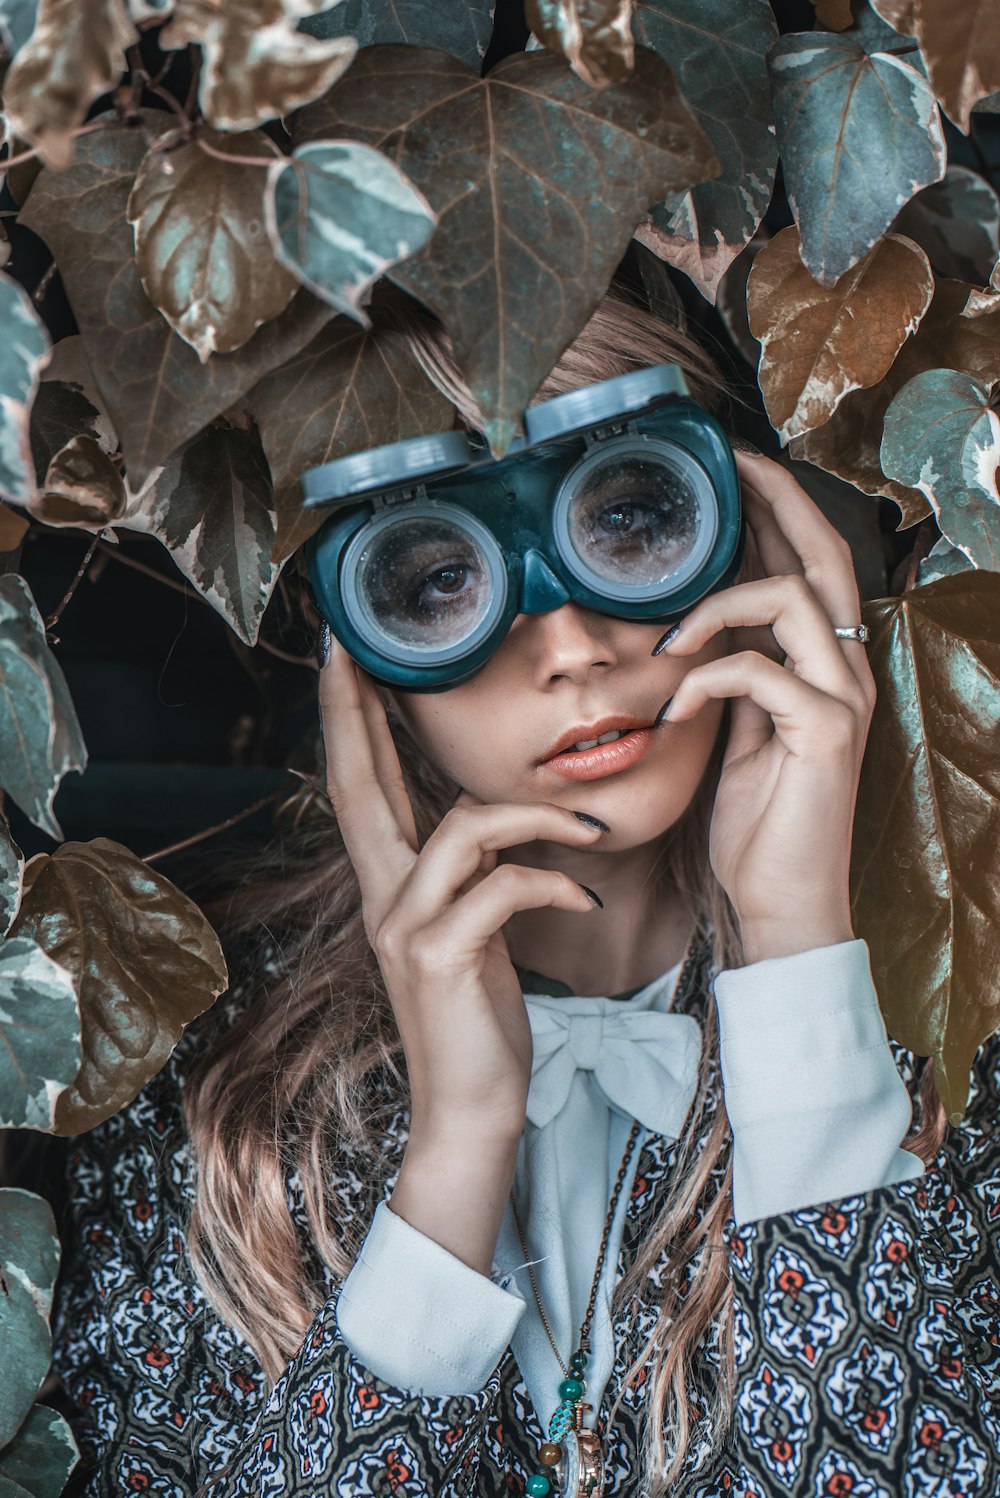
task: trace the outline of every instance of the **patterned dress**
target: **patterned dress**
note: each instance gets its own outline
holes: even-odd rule
[[[475,1396],[425,1397],[390,1386],[356,1360],[338,1333],[334,1312],[340,1282],[327,1270],[327,1299],[285,1372],[270,1391],[250,1349],[210,1308],[186,1260],[184,1228],[192,1197],[192,1164],[180,1109],[184,1070],[199,1038],[194,1026],[168,1066],[126,1111],[77,1141],[69,1163],[74,1239],[58,1309],[55,1364],[80,1415],[77,1435],[91,1469],[88,1498],[143,1493],[190,1498],[204,1486],[206,1498],[506,1498],[523,1494],[543,1433],[510,1349]],[[716,1456],[706,1414],[695,1430],[676,1498],[995,1498],[1000,1491],[1000,1158],[995,1126],[1000,1085],[1000,1044],[997,1036],[981,1051],[966,1121],[951,1133],[935,1169],[914,1181],[730,1229],[729,1253],[735,1300],[738,1384],[734,1419]],[[596,1417],[607,1454],[606,1498],[642,1498],[641,1450],[647,1368],[634,1379],[609,1430],[608,1413],[657,1314],[658,1267],[615,1323],[616,1364]],[[676,1162],[676,1146],[654,1134],[645,1144],[635,1177],[618,1267],[620,1278],[662,1206]],[[329,1186],[343,1216],[362,1213],[364,1227],[392,1189],[407,1137],[407,1112],[401,1103],[383,1141],[384,1179],[363,1179],[345,1156]],[[701,1018],[712,1001],[709,944],[696,941],[678,984],[675,1008]],[[717,1334],[712,1328],[697,1353],[692,1394],[702,1409],[717,1373]],[[915,1061],[899,1050],[896,1059],[916,1101]],[[287,1183],[293,1214],[305,1234],[301,1195],[294,1177]],[[722,1096],[717,1087],[705,1115],[706,1132]]]

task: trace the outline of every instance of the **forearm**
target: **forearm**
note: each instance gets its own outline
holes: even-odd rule
[[[466,1126],[433,1129],[415,1124],[389,1204],[395,1214],[473,1269],[486,1276],[490,1274],[498,1236],[516,1165],[519,1137]]]

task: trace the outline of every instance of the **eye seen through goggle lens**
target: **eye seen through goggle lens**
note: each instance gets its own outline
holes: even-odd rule
[[[630,452],[598,452],[585,459],[565,480],[557,500],[556,532],[565,561],[580,578],[635,595],[662,593],[665,587],[677,587],[700,567],[714,543],[719,525],[713,489],[700,466],[680,451],[655,451],[637,454],[633,445]]]
[[[501,610],[506,592],[506,574],[498,558],[489,554],[497,548],[471,517],[462,517],[461,524],[445,515],[411,512],[403,516],[384,515],[358,537],[355,557],[345,556],[345,576],[355,578],[354,588],[344,599],[349,613],[358,613],[366,634],[376,631],[384,644],[402,659],[414,655],[449,658],[474,647]]]

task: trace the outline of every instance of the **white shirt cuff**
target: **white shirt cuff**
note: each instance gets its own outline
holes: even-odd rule
[[[357,1261],[344,1283],[337,1302],[336,1317],[340,1333],[355,1357],[376,1375],[397,1389],[430,1396],[470,1395],[479,1392],[499,1362],[525,1309],[524,1299],[512,1283],[509,1290],[484,1277],[380,1203]]]
[[[911,1101],[891,1055],[871,973],[867,943],[858,939],[720,972],[713,983],[720,1021],[722,1068],[726,1106],[734,1138],[734,1214],[738,1224],[854,1195],[920,1176],[924,1167],[915,1155],[898,1147],[911,1122]]]

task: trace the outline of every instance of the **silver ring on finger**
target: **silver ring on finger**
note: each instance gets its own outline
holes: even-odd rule
[[[834,627],[834,633],[839,638],[857,640],[862,643],[867,643],[869,639],[869,627],[863,623],[859,625],[842,627]]]

